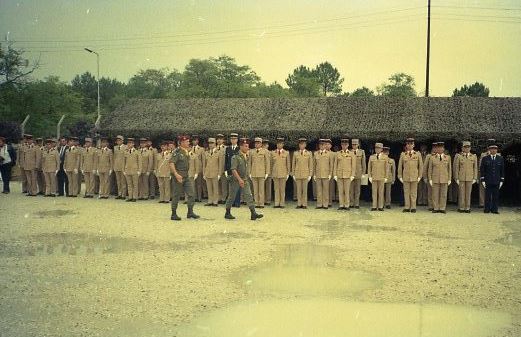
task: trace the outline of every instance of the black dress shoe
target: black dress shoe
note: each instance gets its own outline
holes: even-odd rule
[[[484,213],[488,213],[487,214],[491,212],[488,210],[484,210]]]
[[[212,206],[212,204],[211,203],[208,203],[204,204],[204,206]]]
[[[440,210],[439,213],[446,214],[446,210]]]
[[[361,207],[359,206],[354,206],[354,208],[359,209]]]
[[[378,211],[384,211],[384,209],[383,208],[379,208]]]
[[[302,209],[307,209],[307,206],[301,206]]]
[[[440,211],[434,210],[430,211],[433,213],[438,213]]]
[[[377,208],[371,208],[371,211],[377,211]]]
[[[410,212],[410,209],[403,209],[402,212]]]
[[[416,213],[416,209],[411,209],[410,212],[412,213]]]
[[[387,209],[391,209],[391,207],[392,206],[388,205],[384,207]]]
[[[465,213],[471,213],[471,210],[465,210]]]
[[[499,212],[497,211],[492,211],[493,214],[499,214]]]
[[[264,206],[256,206],[256,208],[264,208]]]

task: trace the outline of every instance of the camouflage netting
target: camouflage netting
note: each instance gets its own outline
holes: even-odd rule
[[[110,114],[102,117],[101,125],[102,133],[111,136],[119,134],[136,137],[145,136],[155,138],[171,138],[180,133],[198,134],[204,138],[220,133],[236,132],[249,137],[257,136],[266,137],[272,140],[278,136],[286,137],[290,143],[294,143],[301,135],[309,138],[331,137],[337,139],[342,135],[364,139],[384,139],[390,141],[401,141],[409,135],[421,139],[459,139],[482,140],[492,137],[503,143],[521,140],[521,98],[472,98],[468,97],[446,98],[399,98],[375,97],[373,98],[294,98],[204,99],[136,99],[128,101]]]

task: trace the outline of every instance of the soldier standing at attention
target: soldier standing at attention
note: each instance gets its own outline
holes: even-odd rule
[[[388,158],[387,174],[386,175],[387,180],[384,187],[385,191],[385,195],[384,202],[386,210],[391,208],[391,190],[392,186],[395,182],[396,170],[396,166],[395,161],[393,158],[389,157],[390,152],[390,148],[386,146],[384,146],[382,151]]]
[[[329,204],[329,182],[332,177],[333,166],[334,166],[333,158],[330,154],[326,149],[326,142],[325,138],[320,140],[319,151],[315,152],[314,161],[314,180],[316,181],[317,191],[317,209],[327,209]]]
[[[249,159],[248,166],[250,168],[250,172],[249,176],[253,184],[253,190],[256,207],[264,208],[265,197],[264,192],[265,185],[265,181],[270,171],[270,153],[262,147],[262,138],[257,137],[254,139],[255,145],[255,149],[250,150],[248,158]]]
[[[231,174],[230,177],[229,194],[226,203],[226,208],[225,219],[236,219],[231,213],[231,208],[236,196],[239,192],[240,187],[244,190],[244,198],[250,210],[251,215],[250,219],[255,220],[263,217],[263,215],[256,213],[253,197],[251,191],[250,182],[248,178],[249,166],[248,151],[249,153],[249,143],[247,139],[241,139],[240,150],[238,153],[234,154],[231,159],[230,170]]]
[[[239,146],[237,145],[238,139],[238,133],[230,133],[230,146],[226,146],[225,157],[225,175],[228,181],[228,193],[230,193],[230,185],[232,181],[231,162],[232,157],[239,152]],[[234,200],[233,207],[240,207],[240,193],[241,189],[239,189],[236,196],[233,196]]]
[[[202,169],[202,165],[198,165],[197,169],[194,173],[195,187],[196,195],[195,201],[200,202],[207,193],[206,189],[206,185],[203,178]],[[198,135],[192,135],[192,147],[191,151],[195,155],[198,162],[201,163],[202,159],[202,155],[203,155],[205,151],[204,147],[199,145],[200,140]]]
[[[219,204],[224,204],[227,198],[228,190],[228,182],[226,178],[225,180],[224,173],[224,166],[225,160],[226,146],[224,143],[225,139],[223,134],[216,134],[216,146],[218,153],[221,158],[222,170],[219,174],[222,177],[219,181]]]
[[[268,172],[268,176],[265,180],[265,205],[271,205],[273,190],[272,191],[272,186],[273,178],[272,180],[271,172]],[[264,138],[262,142],[263,143],[263,147],[265,150],[269,152],[269,140],[265,138]]]
[[[418,184],[417,205],[422,206],[427,206],[428,204],[428,185],[429,187],[428,181],[425,177],[421,177],[424,178]],[[427,145],[425,144],[421,144],[420,147],[420,152],[424,166],[424,170],[425,174],[428,167],[427,164],[426,158],[428,155],[427,149]],[[423,171],[422,174],[423,176]]]
[[[170,198],[171,194],[171,177],[169,164],[172,154],[168,149],[168,142],[164,140],[161,144],[161,153],[156,154],[155,167],[154,173],[157,178],[159,187],[159,203],[169,203]]]
[[[348,149],[349,145],[349,139],[345,138],[341,138],[341,150],[335,153],[334,160],[334,167],[333,169],[334,179],[337,183],[339,199],[339,210],[350,210],[350,188],[351,182],[355,179],[356,165],[357,165],[356,158],[353,152]]]
[[[127,146],[125,152],[124,162],[123,169],[123,173],[126,179],[127,185],[128,196],[126,200],[128,202],[134,202],[138,199],[139,193],[139,177],[141,173],[142,167],[142,163],[140,154],[139,150],[134,148],[134,138],[127,138]]]
[[[81,157],[83,153],[84,149],[80,144],[79,139],[78,137],[71,137],[74,141],[74,145],[75,145],[78,151],[78,155],[80,160],[80,167],[81,165]],[[81,185],[83,177],[80,170],[78,170],[77,179],[76,191],[76,195],[80,194],[81,190]]]
[[[23,165],[24,163],[24,172],[26,176],[27,182],[27,186],[28,196],[36,196],[38,192],[37,177],[37,171],[41,162],[41,153],[40,148],[36,145],[34,143],[32,135],[26,135],[27,142],[27,146],[25,147]]]
[[[44,195],[46,190],[44,174],[41,167],[41,162],[38,163],[37,175],[38,195]],[[43,138],[39,137],[40,138],[36,138],[36,145],[39,149],[41,154],[45,149],[45,146],[43,140]],[[41,159],[41,155],[40,156],[40,161]]]
[[[81,171],[84,177],[85,183],[85,193],[84,198],[93,198],[95,182],[94,181],[95,172],[97,168],[97,161],[98,157],[96,148],[92,147],[92,138],[85,138],[85,147],[81,155],[80,166]]]
[[[124,174],[124,166],[126,149],[126,145],[123,145],[124,137],[119,134],[116,138],[116,144],[113,148],[113,160],[114,162],[113,167],[115,174],[116,178],[117,190],[117,197],[114,199],[125,199],[127,195],[127,185],[126,178]]]
[[[480,169],[480,178],[481,184],[485,189],[485,198],[484,213],[488,213],[499,214],[498,210],[499,196],[499,190],[502,186],[504,182],[504,174],[505,170],[504,159],[497,153],[498,149],[497,145],[492,144],[488,146],[489,155],[485,156],[481,162]]]
[[[24,170],[24,156],[27,145],[27,138],[25,133],[17,149],[17,166],[19,167],[20,171],[22,189],[22,193],[28,193],[28,190],[27,185],[28,187],[27,177]]]
[[[330,179],[329,182],[329,188],[328,207],[331,207],[333,203],[336,199],[336,183],[334,179]],[[330,138],[326,138],[325,148],[328,152],[331,157],[333,164],[334,164],[336,152],[332,149],[332,141]]]
[[[219,198],[219,181],[221,177],[220,175],[223,170],[224,164],[222,160],[223,158],[219,152],[216,147],[216,142],[215,138],[209,138],[208,141],[209,149],[203,154],[202,158],[203,174],[203,178],[206,182],[208,194],[208,201],[204,206],[218,206]]]
[[[183,193],[186,196],[188,209],[187,218],[199,219],[199,216],[193,212],[194,204],[194,196],[195,192],[194,185],[194,180],[189,178],[189,174],[191,162],[189,151],[190,151],[190,138],[187,136],[179,136],[179,147],[174,150],[171,157],[169,166],[172,177],[171,182],[171,191],[172,195],[171,206],[172,213],[171,214],[171,220],[178,221],[182,219],[177,215],[177,209],[180,197]]]
[[[405,151],[401,153],[398,166],[398,172],[397,174],[400,181],[403,185],[404,195],[404,206],[403,212],[409,212],[416,213],[416,208],[418,185],[419,180],[422,178],[423,166],[423,161],[419,152],[414,151],[414,138],[406,138],[406,147]]]
[[[436,148],[436,154],[431,157],[429,162],[428,171],[429,183],[432,187],[433,208],[434,207],[433,213],[446,213],[447,193],[448,187],[451,183],[452,175],[452,168],[450,156],[444,153],[444,142],[438,142]]]
[[[275,197],[274,204],[274,208],[285,208],[285,197],[286,183],[289,177],[291,170],[291,166],[290,153],[284,149],[284,138],[279,137],[276,138],[277,144],[276,142],[277,149],[271,152],[271,174],[274,184]]]
[[[158,182],[157,183],[157,178],[154,172],[156,166],[156,162],[158,151],[153,145],[152,141],[151,140],[147,138],[146,145],[150,155],[152,157],[152,161],[149,178],[149,199],[155,199],[156,194],[157,190],[156,189]]]
[[[58,152],[54,146],[55,144],[53,139],[46,139],[46,146],[42,154],[42,169],[44,176],[46,189],[45,192],[45,197],[56,197],[56,184],[57,174],[59,170],[60,166],[60,158]]]
[[[371,211],[384,211],[384,186],[387,181],[388,167],[389,163],[387,155],[382,153],[383,147],[383,143],[375,143],[375,153],[370,156],[368,164],[368,179],[372,186],[372,206]]]
[[[356,165],[355,178],[351,183],[350,190],[351,188],[350,195],[350,199],[351,207],[359,208],[360,195],[361,189],[361,180],[362,176],[366,171],[366,157],[364,149],[359,149],[359,139],[352,139],[351,143],[352,147],[352,151],[356,158]]]
[[[488,146],[491,145],[495,144],[495,139],[487,139],[487,147],[484,152],[480,154],[478,166],[478,170],[481,169],[481,163],[484,157],[488,156],[490,153]],[[479,184],[479,207],[483,209],[485,202],[485,188],[483,184]],[[478,174],[481,178],[481,172],[478,171]],[[498,155],[500,155],[499,152]]]
[[[150,174],[153,169],[153,156],[152,152],[148,150],[147,143],[147,138],[140,138],[140,143],[139,141],[140,149],[139,149],[141,164],[141,168],[139,178],[138,186],[139,196],[139,200],[147,200],[149,197],[149,186]]]
[[[297,196],[297,208],[307,209],[308,193],[308,184],[313,176],[313,155],[311,151],[306,150],[307,141],[306,138],[299,138],[298,142],[299,149],[293,153],[292,172],[293,179],[296,183],[296,188],[295,192]]]
[[[110,191],[110,177],[112,173],[113,167],[113,154],[112,150],[108,148],[108,139],[105,137],[101,137],[101,147],[97,153],[97,166],[96,173],[99,178],[99,199],[108,199]]]
[[[80,165],[80,159],[81,161],[80,153],[75,144],[75,137],[70,137],[68,141],[69,143],[68,149],[66,150],[64,160],[64,170],[67,176],[68,185],[69,191],[68,197],[77,197],[78,191],[78,177]]]
[[[471,144],[470,141],[462,141],[462,152],[457,154],[454,159],[453,168],[453,177],[459,189],[458,202],[459,205],[458,212],[470,213],[472,185],[476,183],[478,175],[478,159],[476,155],[470,152],[471,148]]]

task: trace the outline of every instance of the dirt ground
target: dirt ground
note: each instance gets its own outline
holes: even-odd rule
[[[223,208],[196,206],[196,211],[203,217],[199,220],[169,221],[169,206],[151,200],[134,203],[99,199],[25,197],[15,182],[11,195],[0,195],[0,337],[61,336],[149,336],[218,335],[210,328],[220,313],[244,312],[241,306],[251,303],[270,305],[275,301],[295,303],[317,313],[362,307],[370,313],[401,316],[397,304],[427,308],[436,305],[447,305],[470,310],[485,310],[494,322],[487,331],[481,330],[487,336],[521,336],[521,211],[513,208],[503,208],[500,215],[486,215],[476,210],[470,214],[459,214],[452,209],[446,214],[432,214],[423,209],[415,214],[402,213],[398,207],[382,212],[369,212],[367,205],[349,212],[335,210],[296,210],[291,202],[283,209],[264,208],[264,219],[250,222],[247,208],[233,209],[236,221],[225,221]],[[299,334],[279,328],[279,336],[336,336],[313,329]],[[232,329],[241,323],[239,318],[222,323]],[[263,314],[268,322],[273,311],[267,305]],[[254,329],[244,335],[263,336]],[[420,336],[415,332],[402,332],[402,336]],[[365,332],[357,336],[387,335]],[[184,217],[187,208],[182,204],[180,214]],[[369,304],[379,305],[377,309],[367,308]]]

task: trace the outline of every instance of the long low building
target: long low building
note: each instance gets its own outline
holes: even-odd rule
[[[477,145],[483,145],[487,138],[493,138],[505,145],[521,141],[521,98],[432,97],[402,98],[380,97],[367,98],[331,97],[327,98],[225,98],[219,99],[205,98],[183,99],[131,99],[109,114],[103,115],[101,121],[101,133],[111,136],[121,134],[134,137],[171,138],[180,133],[198,134],[204,138],[220,133],[237,132],[248,137],[259,136],[273,139],[278,136],[286,137],[290,146],[294,146],[298,138],[303,136],[313,139],[324,137],[336,139],[343,135],[364,140],[378,140],[397,143],[410,136],[424,142],[440,139],[450,141],[470,139]]]

